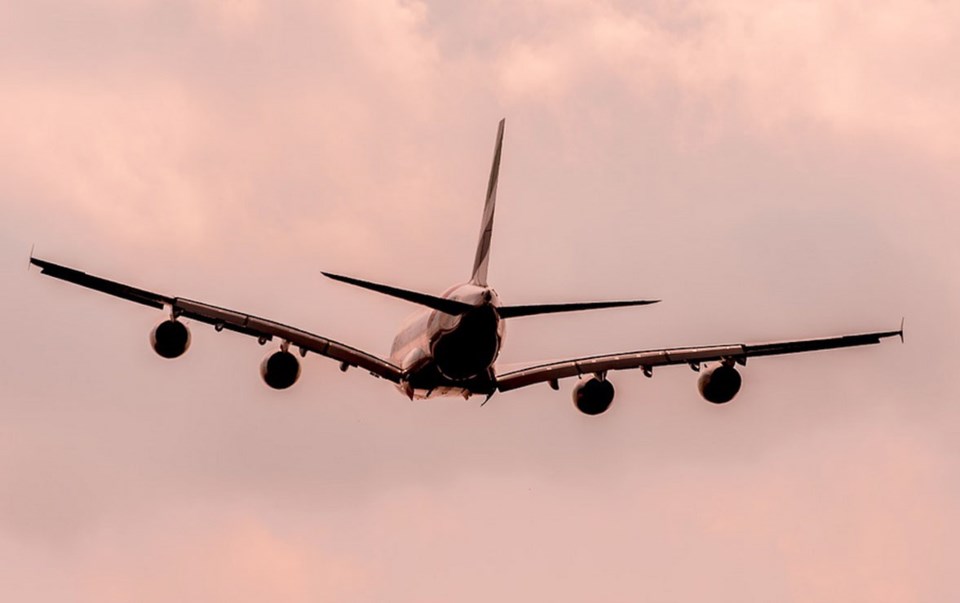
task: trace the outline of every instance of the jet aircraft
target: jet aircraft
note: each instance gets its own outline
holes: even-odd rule
[[[647,350],[583,357],[535,365],[499,373],[495,364],[503,344],[507,320],[533,315],[652,304],[660,300],[602,301],[531,305],[505,305],[488,282],[488,266],[504,129],[504,120],[500,120],[478,242],[470,281],[449,288],[439,296],[329,273],[322,273],[331,279],[411,302],[423,307],[397,334],[387,360],[344,344],[279,322],[181,297],[172,297],[95,276],[30,255],[30,262],[47,275],[166,312],[169,316],[152,330],[149,342],[158,355],[170,359],[184,355],[190,344],[190,332],[183,319],[209,324],[217,331],[229,330],[256,338],[261,345],[276,339],[280,347],[266,356],[259,367],[264,383],[277,390],[291,387],[301,374],[300,358],[312,353],[338,361],[343,372],[354,366],[396,385],[410,400],[442,396],[489,396],[542,382],[557,390],[560,378],[579,377],[572,394],[576,407],[588,416],[606,412],[614,398],[614,388],[607,375],[614,370],[639,369],[649,378],[656,366],[687,365],[699,373],[698,388],[703,398],[718,405],[731,401],[741,389],[742,379],[736,367],[745,365],[748,358],[875,344],[886,338],[903,335],[903,322],[900,329],[802,340],[747,344],[740,343]]]

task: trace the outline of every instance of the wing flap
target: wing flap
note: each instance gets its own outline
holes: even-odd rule
[[[402,374],[399,368],[386,360],[339,342],[267,319],[185,298],[170,297],[87,274],[71,268],[31,257],[31,263],[40,267],[43,274],[124,299],[159,309],[170,307],[175,315],[212,325],[218,330],[227,330],[258,338],[262,343],[278,337],[301,349],[331,358],[347,365],[365,369],[375,376],[399,383]]]
[[[747,353],[751,356],[763,356],[805,352],[875,344],[880,343],[880,340],[887,337],[900,336],[903,331],[888,331],[883,332],[849,335],[828,338],[759,344],[746,346]]]
[[[31,257],[29,262],[41,268],[41,274],[46,275],[131,301],[159,309],[172,302],[172,298],[166,296],[95,276],[67,267],[43,260]]]
[[[748,357],[778,355],[877,344],[883,339],[902,335],[902,329],[898,331],[886,331],[812,339],[755,344],[734,344],[641,351],[595,356],[542,364],[504,373],[497,376],[497,386],[499,391],[503,392],[538,383],[547,382],[569,377],[610,371],[642,368],[649,369],[659,366],[682,364],[693,364],[730,359],[743,363]]]
[[[506,373],[497,377],[498,390],[505,391],[538,383],[564,378],[610,371],[643,368],[652,368],[658,366],[716,360],[728,357],[744,357],[744,348],[741,344],[719,346],[641,351],[604,355],[538,365]]]
[[[225,329],[256,337],[265,342],[276,337],[282,339],[303,350],[334,359],[348,365],[362,368],[377,376],[395,382],[399,382],[401,375],[400,369],[391,363],[363,351],[330,339],[299,329],[273,321],[188,299],[175,298],[173,306],[180,315],[213,325],[216,329]]]

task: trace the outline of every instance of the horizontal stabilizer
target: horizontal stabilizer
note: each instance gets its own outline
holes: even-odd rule
[[[497,309],[501,318],[509,318],[542,314],[557,313],[586,310],[635,306],[648,305],[657,303],[661,300],[635,300],[631,301],[618,301],[548,304],[504,306]]]
[[[323,272],[323,275],[334,280],[374,291],[421,305],[452,315],[460,315],[474,308],[470,304],[418,292],[411,291],[340,275]]]

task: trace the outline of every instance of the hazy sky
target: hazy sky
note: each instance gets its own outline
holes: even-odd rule
[[[960,4],[954,1],[772,2],[713,0],[627,2],[560,0],[465,3],[379,0],[319,4],[294,0],[0,0],[0,335],[0,586],[10,601],[466,601],[803,601],[936,602],[960,599],[956,563],[960,526],[960,414],[955,375],[960,324],[960,174]],[[739,398],[718,408],[698,398],[694,373],[683,367],[612,375],[619,395],[606,415],[585,418],[570,403],[571,381],[498,395],[484,407],[455,398],[411,403],[386,383],[312,355],[297,386],[273,392],[258,379],[258,362],[268,352],[250,339],[196,325],[192,349],[179,361],[165,361],[149,350],[148,332],[163,314],[25,271],[31,243],[39,256],[168,294],[187,296],[280,320],[384,355],[410,305],[322,279],[324,269],[436,292],[469,276],[496,126],[507,119],[490,277],[506,303],[661,297],[659,306],[511,321],[504,364],[661,346],[771,340],[893,328],[906,316],[906,343],[749,362]]]

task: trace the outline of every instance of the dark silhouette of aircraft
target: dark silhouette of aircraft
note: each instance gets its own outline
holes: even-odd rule
[[[756,344],[731,344],[646,350],[577,358],[498,373],[494,366],[504,340],[505,321],[531,315],[653,304],[660,300],[607,301],[532,305],[503,305],[487,278],[504,124],[500,120],[480,232],[471,278],[437,296],[324,272],[331,279],[418,304],[424,309],[406,323],[394,340],[389,359],[384,359],[338,342],[278,322],[184,298],[167,296],[98,277],[31,256],[30,262],[47,275],[168,312],[170,317],[155,326],[150,339],[154,350],[163,358],[179,358],[190,346],[190,333],[182,318],[210,324],[218,331],[229,330],[257,338],[261,345],[276,338],[281,346],[263,360],[260,371],[267,386],[282,390],[296,383],[302,368],[291,347],[303,357],[310,352],[339,361],[342,371],[354,366],[393,383],[410,399],[440,396],[487,396],[546,381],[555,391],[561,378],[580,377],[572,393],[577,408],[589,416],[606,412],[614,397],[614,388],[606,375],[614,370],[639,369],[649,378],[656,366],[686,364],[699,373],[698,388],[703,398],[718,405],[732,400],[741,388],[742,379],[735,366],[745,365],[748,358],[875,344],[886,338],[903,335],[902,321],[899,330]]]

